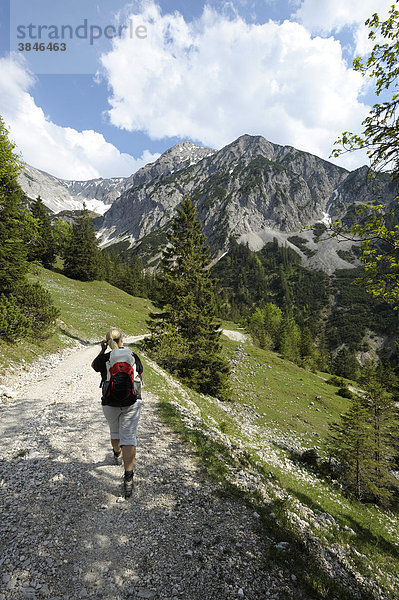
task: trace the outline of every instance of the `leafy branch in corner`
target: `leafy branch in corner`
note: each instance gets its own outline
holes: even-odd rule
[[[387,20],[382,21],[376,13],[364,23],[370,28],[368,38],[376,42],[372,51],[366,60],[359,56],[353,61],[353,68],[364,76],[368,76],[375,81],[375,92],[377,96],[393,87],[391,100],[374,104],[369,114],[362,122],[364,128],[362,134],[355,134],[347,131],[341,134],[335,143],[336,148],[332,151],[332,156],[337,157],[346,152],[361,149],[366,149],[373,170],[380,171],[388,169],[394,179],[399,179],[399,156],[398,117],[397,113],[399,106],[398,80],[399,72],[398,60],[399,46],[399,12],[396,7],[397,2],[391,6]],[[384,41],[376,41],[382,38]]]

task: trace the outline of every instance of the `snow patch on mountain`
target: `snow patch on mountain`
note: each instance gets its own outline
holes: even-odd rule
[[[25,164],[22,172],[19,177],[19,183],[23,191],[29,199],[36,199],[39,195],[47,207],[53,212],[81,210],[84,202],[88,209],[100,215],[104,215],[115,201],[126,191],[135,188],[164,176],[174,174],[180,170],[191,166],[215,153],[213,149],[201,147],[186,140],[167,150],[153,162],[149,163],[127,178],[121,177],[116,177],[108,179],[98,178],[86,181],[64,180]]]
[[[84,202],[88,209],[101,215],[104,215],[111,205],[95,198],[87,197],[81,193],[75,195],[71,190],[75,183],[62,180],[28,165],[25,164],[18,180],[24,193],[29,199],[35,200],[39,195],[47,208],[48,208],[54,213],[58,213],[64,211],[71,211],[82,210]]]

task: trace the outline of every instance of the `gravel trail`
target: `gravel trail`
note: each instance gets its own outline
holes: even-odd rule
[[[266,557],[272,542],[260,532],[258,515],[239,500],[223,497],[217,485],[209,480],[190,449],[159,418],[156,397],[145,388],[143,394],[143,409],[138,431],[138,448],[133,499],[126,501],[121,497],[123,467],[113,465],[108,430],[100,405],[99,376],[89,366],[99,347],[80,347],[59,356],[52,367],[38,365],[24,375],[19,384],[7,382],[14,390],[14,398],[0,402],[0,503],[2,514],[0,525],[0,600],[18,600],[28,598],[56,600],[94,599],[131,600],[146,598],[176,600],[223,600],[241,598],[250,600],[304,598],[292,575],[267,564]]]

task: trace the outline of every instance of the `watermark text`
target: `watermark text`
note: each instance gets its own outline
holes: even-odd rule
[[[92,24],[85,18],[82,23],[76,26],[65,24],[58,25],[52,24],[48,25],[31,23],[27,24],[20,24],[16,26],[16,37],[18,41],[23,40],[26,42],[46,40],[44,41],[64,41],[77,39],[82,40],[88,40],[91,46],[98,40],[104,37],[108,39],[121,38],[127,36],[131,39],[135,39],[142,40],[147,38],[148,34],[146,25],[141,24],[137,25],[131,17],[129,20],[129,24],[100,26],[96,24]]]

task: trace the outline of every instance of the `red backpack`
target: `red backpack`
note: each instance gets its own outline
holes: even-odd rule
[[[137,398],[134,381],[135,377],[135,360],[133,354],[130,350],[123,348],[119,348],[111,351],[110,357],[107,363],[107,379],[104,383],[103,388],[103,399],[107,405],[119,406],[119,407],[132,405],[136,402]]]

